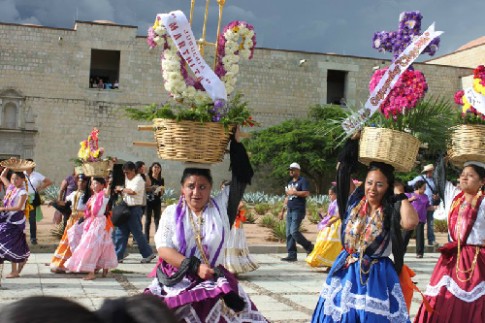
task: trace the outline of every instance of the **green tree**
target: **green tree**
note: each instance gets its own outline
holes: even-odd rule
[[[316,105],[310,107],[308,118],[303,119],[289,120],[275,126],[253,133],[252,137],[244,142],[250,154],[251,161],[257,173],[257,177],[261,178],[267,185],[279,183],[274,193],[281,193],[288,176],[288,165],[293,162],[298,162],[302,168],[302,173],[312,184],[314,193],[323,193],[335,176],[336,157],[338,153],[336,139],[342,130],[326,131],[329,127],[329,120],[342,119],[345,115],[340,106],[328,105]]]

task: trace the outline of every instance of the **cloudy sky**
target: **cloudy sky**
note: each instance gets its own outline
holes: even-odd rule
[[[426,29],[432,22],[436,22],[436,29],[444,31],[438,55],[450,53],[462,45],[485,34],[484,20],[485,0],[307,0],[226,0],[226,5],[224,10],[223,25],[235,19],[244,20],[254,25],[257,33],[257,47],[329,53],[384,58],[391,58],[390,54],[379,53],[371,48],[372,34],[377,31],[391,31],[397,28],[399,14],[403,11],[419,10],[423,14],[422,29]],[[139,26],[139,35],[145,35],[148,27],[152,24],[156,14],[181,8],[188,16],[191,0],[0,0],[0,22],[17,23],[28,23],[54,27],[72,28],[75,20],[110,20],[119,24]],[[196,18],[194,29],[196,35],[200,33],[205,0],[196,0]],[[217,18],[216,0],[211,0],[209,32],[214,33]]]

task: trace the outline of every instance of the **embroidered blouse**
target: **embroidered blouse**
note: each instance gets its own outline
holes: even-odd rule
[[[187,257],[195,256],[202,260],[203,259],[198,249],[193,228],[189,217],[191,216],[197,231],[200,230],[204,251],[210,262],[211,267],[224,263],[224,251],[230,229],[229,220],[227,214],[227,203],[229,195],[229,188],[227,185],[219,195],[211,199],[202,214],[202,222],[199,229],[198,218],[185,203],[182,198],[177,205],[171,205],[166,208],[162,214],[158,229],[154,238],[157,249],[163,247],[173,248],[182,254]]]

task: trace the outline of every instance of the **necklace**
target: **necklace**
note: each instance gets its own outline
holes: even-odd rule
[[[359,241],[359,248],[360,252],[359,259],[359,271],[360,281],[362,285],[366,285],[368,281],[369,276],[364,282],[363,275],[367,275],[370,273],[372,265],[378,262],[378,259],[373,259],[369,264],[369,269],[365,271],[362,267],[362,263],[364,259],[365,252],[370,242],[366,245],[365,236],[366,238],[366,230],[369,223],[372,219],[378,215],[380,208],[377,208],[371,216],[370,211],[368,208],[367,200],[364,206],[365,210],[365,224],[362,231],[360,232]]]
[[[476,267],[477,259],[480,249],[478,246],[475,246],[475,253],[473,261],[470,269],[466,270],[460,268],[461,252],[461,230],[462,212],[458,211],[458,218],[456,226],[457,234],[457,259],[455,269],[458,280],[462,282],[467,282],[472,278],[475,267]],[[470,206],[475,207],[473,200]],[[460,276],[460,274],[466,277],[462,279]],[[467,274],[469,274],[468,276],[467,278]]]
[[[200,214],[197,219],[198,224],[198,228],[196,227],[195,222],[193,218],[193,212],[189,209],[190,212],[189,217],[190,223],[193,231],[195,235],[195,239],[198,249],[205,264],[209,264],[209,261],[206,254],[205,253],[202,244],[202,238],[201,234],[203,223],[203,213]]]

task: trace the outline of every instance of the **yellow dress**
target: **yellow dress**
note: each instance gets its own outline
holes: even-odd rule
[[[73,211],[66,224],[65,228],[64,233],[54,254],[51,261],[50,268],[56,271],[66,271],[64,264],[72,255],[71,249],[69,245],[68,236],[67,232],[73,225],[77,223],[80,218],[84,216],[85,205],[81,203],[80,204],[83,193],[82,192],[76,191],[74,195],[72,205]]]
[[[341,239],[341,222],[340,218],[330,226],[326,227],[320,231],[317,237],[313,251],[307,256],[306,261],[310,266],[315,267],[331,267],[342,249]]]

